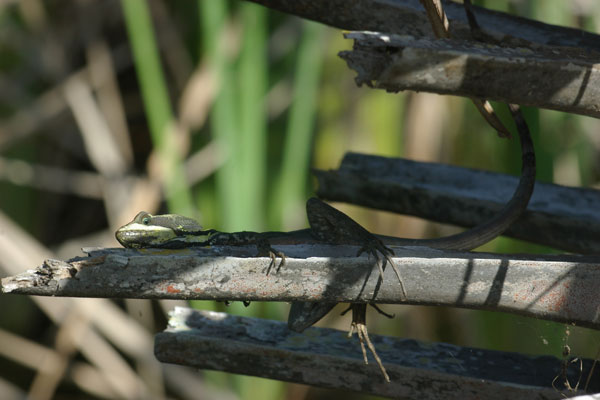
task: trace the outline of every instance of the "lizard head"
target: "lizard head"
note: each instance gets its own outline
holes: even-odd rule
[[[132,221],[118,229],[115,235],[120,244],[129,248],[144,248],[151,247],[168,248],[185,247],[185,245],[194,242],[200,242],[205,240],[208,232],[202,230],[202,226],[194,219],[175,214],[153,215],[143,211],[138,213]]]

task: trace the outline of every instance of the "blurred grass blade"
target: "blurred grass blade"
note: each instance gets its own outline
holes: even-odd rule
[[[226,162],[215,174],[217,193],[217,201],[220,207],[221,222],[219,226],[221,230],[231,231],[249,228],[243,226],[244,222],[245,204],[240,199],[240,188],[239,184],[241,173],[239,162],[241,151],[240,144],[236,141],[239,127],[236,99],[237,92],[234,80],[234,66],[228,58],[231,45],[230,41],[226,41],[228,27],[226,23],[227,9],[226,2],[209,0],[199,0],[199,6],[200,18],[202,27],[200,41],[212,72],[217,82],[217,95],[211,111],[210,119],[213,136],[225,154]]]
[[[231,26],[228,25],[226,3],[209,0],[200,0],[199,5],[202,28],[200,41],[212,73],[217,82],[218,92],[210,116],[212,134],[226,154],[227,160],[216,174],[217,199],[221,212],[220,228],[227,231],[242,230],[263,230],[264,224],[267,141],[265,100],[267,85],[267,56],[266,52],[267,34],[266,12],[264,8],[251,4],[241,4],[239,9],[243,26],[241,52],[236,66],[232,53]],[[232,380],[238,394],[243,398],[277,399],[281,397],[283,383],[243,376],[235,376]],[[240,303],[233,303],[227,312],[259,316],[261,309],[255,306],[242,310]],[[209,377],[219,379],[218,374],[210,373]],[[271,309],[277,305],[269,305]]]
[[[122,5],[127,29],[135,62],[136,70],[144,103],[154,149],[159,157],[162,181],[169,210],[173,212],[192,215],[193,211],[191,195],[187,187],[181,158],[178,153],[174,135],[175,131],[175,123],[165,82],[147,3],[143,1],[131,0],[123,0]]]
[[[261,230],[265,228],[265,192],[267,153],[266,105],[265,101],[267,89],[267,21],[265,8],[252,4],[240,4],[244,29],[242,48],[238,72],[239,81],[240,117],[240,129],[236,134],[240,152],[235,162],[239,172],[240,181],[236,185],[242,197],[245,211],[243,217],[244,229]]]
[[[316,117],[316,106],[322,60],[321,50],[323,27],[315,22],[303,21],[304,31],[299,45],[294,84],[294,95],[291,108],[284,146],[281,172],[276,183],[276,193],[270,217],[275,226],[282,224],[284,229],[297,224],[292,218],[297,215],[305,215],[297,210],[304,208],[306,179],[311,154],[312,132]]]

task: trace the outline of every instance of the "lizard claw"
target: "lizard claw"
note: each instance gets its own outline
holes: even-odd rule
[[[280,272],[281,267],[285,265],[286,261],[286,258],[284,253],[275,251],[270,249],[269,254],[270,259],[271,257],[271,261],[268,268],[267,269],[266,275],[268,276],[272,268],[275,266],[276,262],[276,257],[280,257],[281,259],[280,263],[279,264],[276,269],[276,273]]]
[[[277,267],[275,272],[279,272],[280,268],[285,265],[286,260],[285,253],[277,251],[272,248],[270,244],[267,240],[262,240],[257,243],[258,255],[261,256],[266,255],[270,257],[271,261],[267,269],[266,274],[268,276],[270,272],[277,263],[276,259],[277,257],[281,258],[281,261]]]

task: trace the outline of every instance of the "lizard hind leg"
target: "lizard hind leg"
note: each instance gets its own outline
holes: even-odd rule
[[[390,382],[389,376],[380,358],[377,353],[375,348],[369,337],[368,331],[366,325],[366,304],[360,304],[356,303],[349,306],[352,310],[352,320],[351,327],[348,334],[350,338],[355,330],[358,336],[363,356],[364,361],[368,366],[368,360],[365,347],[365,343],[372,354],[383,375],[386,382]]]
[[[407,295],[404,283],[399,270],[391,258],[394,254],[393,250],[386,246],[377,238],[374,237],[370,240],[361,248],[357,254],[357,257],[365,252],[375,258],[377,266],[379,270],[381,280],[383,281],[384,267],[389,263],[394,271],[400,284],[403,300],[407,300]]]
[[[356,256],[358,257],[364,252],[375,257],[382,281],[386,261],[390,263],[400,282],[403,298],[407,298],[404,284],[399,271],[390,257],[394,255],[394,251],[387,247],[382,241],[359,224],[347,215],[317,198],[309,198],[306,204],[307,214],[311,228],[312,235],[318,239],[327,243],[338,244],[358,244],[362,245]]]

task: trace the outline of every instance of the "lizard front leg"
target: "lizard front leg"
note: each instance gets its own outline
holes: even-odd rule
[[[270,238],[269,234],[265,233],[246,231],[228,233],[215,231],[206,242],[207,245],[227,245],[231,246],[252,245],[256,245],[257,249],[257,256],[270,257],[271,261],[267,268],[266,275],[269,275],[270,272],[276,264],[276,258],[278,257],[282,259],[276,269],[277,273],[283,265],[284,267],[286,259],[284,253],[278,251],[272,248],[269,238]]]
[[[285,265],[286,259],[285,254],[276,250],[272,248],[270,241],[266,237],[262,237],[258,239],[256,244],[258,252],[257,256],[266,256],[270,257],[271,261],[266,271],[266,275],[268,275],[276,263],[276,257],[282,258],[280,262],[276,269],[276,273]]]

